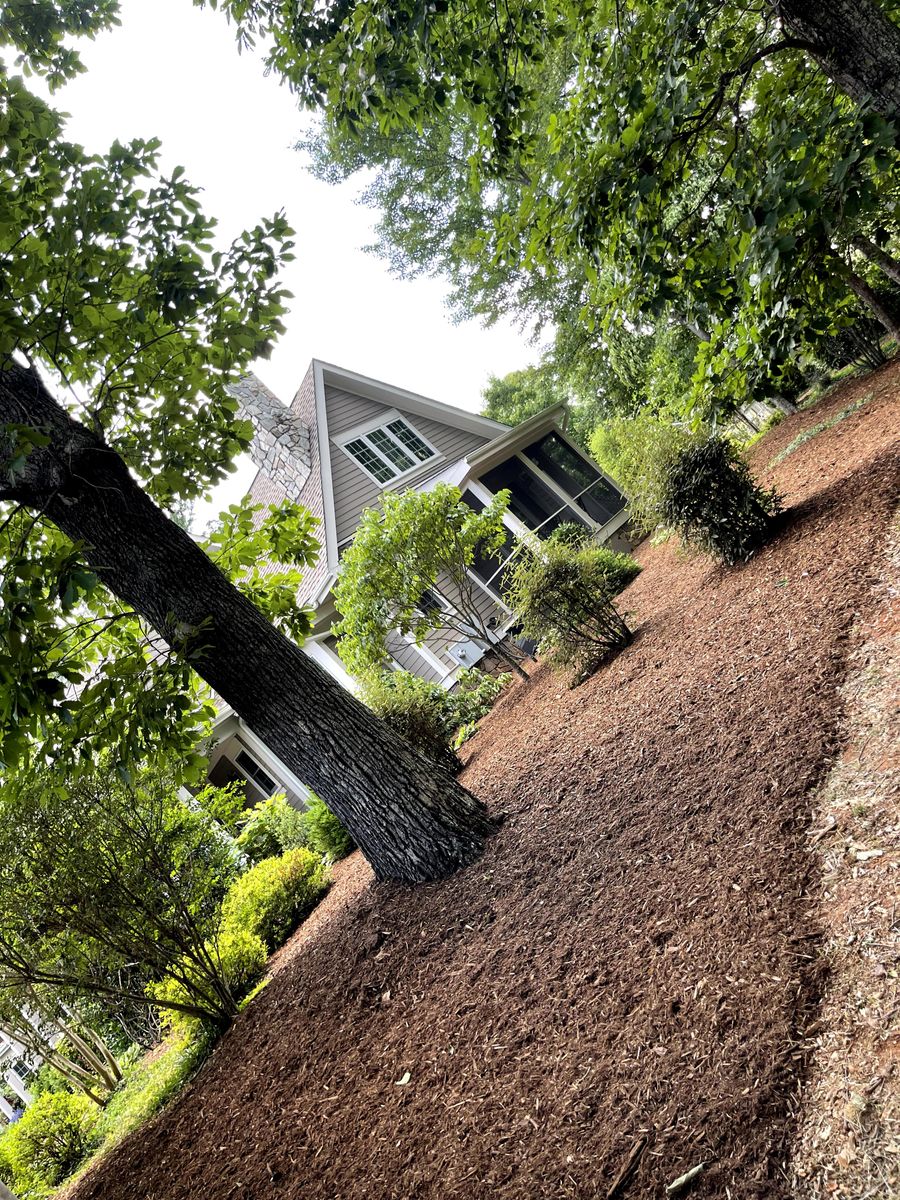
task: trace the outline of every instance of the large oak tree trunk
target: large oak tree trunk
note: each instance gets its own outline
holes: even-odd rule
[[[478,858],[491,825],[482,804],[451,777],[413,750],[282,634],[226,578],[189,536],[159,509],[132,478],[123,460],[97,436],[68,416],[34,373],[14,365],[0,373],[0,423],[18,423],[42,428],[51,438],[48,447],[33,451],[13,487],[0,482],[0,494],[42,511],[72,540],[84,543],[86,560],[110,591],[136,610],[173,646],[190,641],[196,630],[201,656],[191,663],[199,674],[299,778],[317,792],[348,828],[379,878],[413,882],[439,878]]]
[[[900,27],[890,20],[877,0],[771,0],[772,6],[791,36],[810,45],[810,53],[829,77],[858,104],[869,102],[878,113],[889,119],[900,117]]]

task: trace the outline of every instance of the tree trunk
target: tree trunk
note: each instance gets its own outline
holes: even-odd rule
[[[870,239],[861,234],[851,238],[851,245],[877,266],[893,281],[900,284],[900,262],[878,246]]]
[[[41,511],[71,539],[85,544],[85,560],[114,595],[139,612],[171,646],[192,648],[197,672],[295,774],[327,803],[347,828],[380,878],[414,882],[440,878],[477,859],[491,825],[483,804],[396,735],[281,633],[239,592],[185,532],[158,509],[130,475],[124,461],[98,437],[67,415],[33,372],[13,364],[0,373],[0,423],[21,423],[44,430],[50,445],[33,451],[13,484],[0,483],[0,495]]]
[[[900,342],[900,322],[895,314],[885,305],[871,286],[860,276],[848,266],[841,271],[850,288],[859,299],[863,301],[891,336]]]
[[[890,120],[900,117],[900,28],[885,14],[883,6],[874,0],[770,0],[771,5],[792,37],[809,44],[811,56],[838,87],[859,104],[870,104],[876,112]]]

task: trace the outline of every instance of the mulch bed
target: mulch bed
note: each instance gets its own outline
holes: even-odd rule
[[[622,598],[639,633],[634,644],[577,689],[540,666],[527,684],[514,684],[470,746],[463,781],[506,817],[480,862],[443,883],[415,888],[376,884],[358,854],[345,864],[324,910],[282,953],[277,973],[179,1100],[96,1167],[71,1193],[80,1200],[287,1197],[308,1200],[663,1197],[666,1184],[702,1162],[708,1164],[690,1185],[690,1197],[786,1197],[792,1115],[805,1066],[804,1033],[815,1016],[823,979],[818,943],[816,859],[805,836],[813,790],[841,748],[839,691],[856,620],[867,611],[900,481],[900,368],[888,366],[783,424],[755,449],[755,468],[780,487],[789,506],[779,536],[748,565],[728,572],[664,546],[640,548],[645,571]],[[853,416],[800,448],[768,474],[765,465],[805,427],[846,406],[859,387],[880,392]]]

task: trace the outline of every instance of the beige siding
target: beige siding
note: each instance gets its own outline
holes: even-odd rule
[[[338,543],[353,535],[363,509],[377,506],[382,489],[341,448],[331,443],[331,460],[336,522],[336,534]],[[381,404],[326,385],[325,391],[329,434],[331,439],[390,410]],[[485,444],[488,439],[437,421],[410,414],[407,419],[437,450],[443,466],[463,458]],[[401,481],[400,488],[414,487],[419,477],[415,474]],[[430,477],[435,471],[434,462],[423,464],[422,478]]]
[[[329,434],[333,437],[341,433],[389,411],[386,405],[325,385],[325,396]]]
[[[414,645],[407,642],[398,633],[390,633],[387,642],[388,651],[396,662],[401,668],[430,682],[436,682],[443,678],[441,674],[422,656]]]

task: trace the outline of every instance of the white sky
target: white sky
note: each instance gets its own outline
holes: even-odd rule
[[[453,326],[443,305],[444,287],[438,280],[393,280],[380,260],[360,249],[371,239],[372,213],[354,203],[355,183],[336,188],[315,181],[303,171],[303,156],[292,149],[305,121],[288,90],[264,74],[259,57],[238,55],[232,31],[220,13],[195,9],[189,0],[122,0],[121,27],[82,47],[87,72],[56,94],[52,103],[71,115],[67,133],[91,150],[105,150],[112,140],[157,136],[163,141],[163,168],[184,165],[189,181],[203,188],[203,210],[218,218],[223,241],[282,207],[296,232],[296,259],[283,270],[283,282],[294,295],[285,333],[269,359],[256,365],[257,374],[287,403],[293,396],[313,356],[470,410],[480,408],[480,394],[490,374],[502,375],[536,360],[537,351],[518,330],[506,325],[486,330],[472,323]],[[253,477],[246,464],[220,499],[227,503]]]

